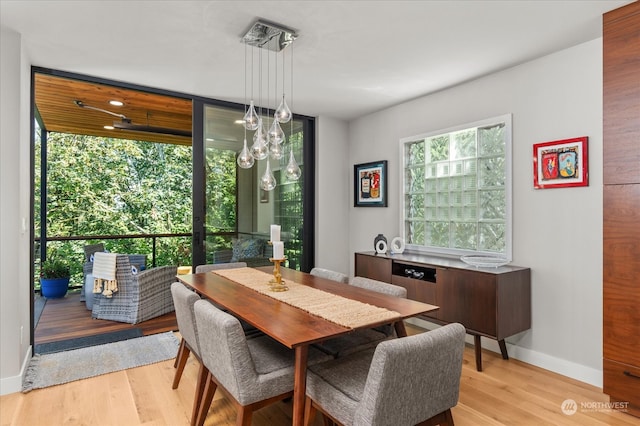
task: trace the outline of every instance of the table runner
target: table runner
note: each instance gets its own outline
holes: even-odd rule
[[[273,275],[268,273],[251,268],[237,268],[233,269],[216,270],[212,272],[265,295],[347,328],[356,328],[376,322],[393,322],[400,319],[401,315],[396,312],[333,294],[288,280],[285,282],[289,290],[282,292],[274,292],[270,290],[269,280],[273,279]]]

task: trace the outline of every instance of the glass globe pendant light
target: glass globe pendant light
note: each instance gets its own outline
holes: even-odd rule
[[[293,149],[291,149],[288,163],[285,169],[285,176],[288,180],[292,181],[296,181],[301,177],[302,173],[300,168],[295,160]]]
[[[255,110],[254,101],[250,100],[250,105],[246,113],[243,118],[244,124],[245,129],[253,131],[257,129],[259,125],[259,117]]]
[[[271,170],[270,162],[267,158],[267,163],[264,175],[262,176],[260,184],[261,188],[265,190],[265,191],[269,191],[273,190],[276,186],[276,180]]]
[[[275,113],[275,118],[278,122],[282,123],[286,123],[290,121],[292,117],[292,114],[286,102],[284,93],[283,92],[282,100]]]
[[[266,159],[269,153],[268,150],[268,146],[265,139],[264,135],[261,130],[262,126],[260,126],[254,135],[254,142],[251,148],[251,154],[255,159],[260,160]]]
[[[244,117],[243,128],[244,126],[244,136],[243,147],[237,158],[237,163],[240,168],[247,169],[251,168],[254,164],[255,160],[253,156],[249,150],[247,146],[247,120],[246,118],[249,111],[248,109]],[[245,44],[245,88],[244,101],[246,106],[246,100],[247,96],[246,91],[246,61],[247,49]]]
[[[259,160],[267,159],[264,174],[259,179],[259,185],[263,190],[270,191],[276,187],[277,183],[269,161],[286,162],[285,149],[286,136],[281,123],[293,122],[293,114],[287,102],[292,103],[293,85],[293,79],[291,79],[291,96],[287,99],[284,92],[285,82],[285,62],[284,53],[282,63],[283,71],[281,101],[278,94],[278,67],[277,54],[292,43],[298,36],[295,32],[287,28],[264,21],[257,20],[243,37],[242,41],[245,45],[245,103],[247,107],[243,119],[245,134],[242,149],[237,158],[237,163],[240,168],[250,168]],[[263,75],[263,55],[259,55],[258,98],[254,104],[254,57],[252,52],[251,73],[251,96],[247,97],[247,56],[246,45],[257,47],[261,50],[275,52],[275,87],[273,95],[273,121],[269,122],[271,117],[263,118],[263,102],[262,93]],[[288,164],[283,172],[287,179],[292,180],[300,179],[302,173],[295,160],[295,156],[290,151]],[[266,97],[270,98],[269,84],[270,80],[270,55],[267,59],[266,76],[267,80]],[[252,145],[247,147],[247,130],[254,131]],[[268,106],[264,115],[271,116]],[[293,72],[293,63],[291,59],[291,69]]]
[[[245,129],[252,131],[257,129],[259,122],[259,117],[255,109],[253,98],[253,52],[252,50],[251,67],[251,99],[249,107],[246,112],[243,118]],[[246,78],[247,80],[246,71],[246,44],[245,47],[245,105],[246,103]]]
[[[243,148],[238,156],[237,161],[238,166],[244,169],[249,169],[254,165],[255,159],[251,152],[249,150],[247,146],[247,141],[245,136],[243,144]]]
[[[282,144],[271,143],[269,147],[269,153],[271,158],[275,160],[279,160],[283,157],[284,153],[283,154]]]
[[[294,153],[293,134],[293,120],[291,120],[291,124],[289,140],[290,150],[289,161],[285,169],[285,177],[290,181],[296,181],[302,176],[302,172],[295,159]],[[293,47],[290,48],[292,53],[291,58],[291,92],[293,95]]]
[[[274,119],[268,133],[270,142],[274,144],[281,144],[284,140],[285,136],[284,132],[281,127],[279,122],[274,115]]]

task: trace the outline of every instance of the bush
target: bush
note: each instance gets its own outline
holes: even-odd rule
[[[65,278],[70,276],[70,268],[68,264],[62,260],[58,259],[52,259],[42,263],[41,268],[41,272],[40,274],[41,278],[49,279],[60,278]]]

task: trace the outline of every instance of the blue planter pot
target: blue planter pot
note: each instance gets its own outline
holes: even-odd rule
[[[68,276],[64,278],[59,278],[51,279],[41,278],[40,282],[41,284],[41,295],[46,298],[60,298],[65,296],[67,292],[70,279]]]

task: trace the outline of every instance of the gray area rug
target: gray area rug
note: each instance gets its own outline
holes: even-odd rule
[[[171,331],[107,344],[43,355],[34,355],[28,367],[23,382],[22,392],[26,393],[34,389],[38,389],[122,370],[155,363],[175,358],[179,345],[179,341]]]

